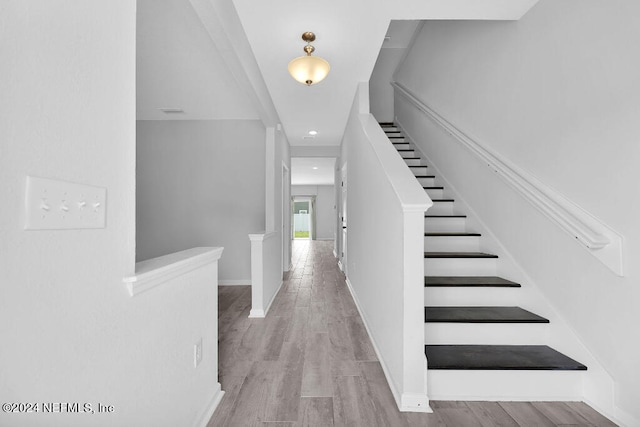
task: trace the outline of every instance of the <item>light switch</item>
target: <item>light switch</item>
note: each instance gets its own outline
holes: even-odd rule
[[[92,186],[56,180],[33,177],[28,176],[26,188],[26,218],[25,229],[69,229],[104,228],[106,221],[106,188]]]

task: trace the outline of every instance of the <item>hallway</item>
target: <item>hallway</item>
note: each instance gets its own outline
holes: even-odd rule
[[[584,403],[564,402],[431,402],[434,414],[399,413],[363,323],[332,253],[333,241],[296,240],[293,244],[293,266],[265,319],[249,319],[251,292],[250,286],[219,286],[219,376],[225,396],[207,426],[395,426],[557,426],[562,425],[615,426]]]

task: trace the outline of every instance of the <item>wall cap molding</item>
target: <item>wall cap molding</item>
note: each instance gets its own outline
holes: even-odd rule
[[[136,263],[136,274],[126,277],[122,280],[126,285],[130,295],[132,297],[158,286],[170,280],[211,263],[216,262],[220,259],[224,248],[220,247],[197,247],[182,251],[143,261]]]
[[[253,241],[263,241],[268,239],[278,234],[275,230],[270,232],[264,232],[258,233],[248,234],[250,240]]]
[[[591,254],[613,271],[617,276],[624,276],[624,256],[623,237],[560,193],[544,184],[533,175],[523,170],[482,143],[473,139],[415,96],[410,90],[399,83],[391,82],[394,89],[435,123],[478,157],[493,171],[543,214],[555,223]]]

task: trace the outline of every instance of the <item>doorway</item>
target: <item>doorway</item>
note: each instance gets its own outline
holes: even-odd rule
[[[293,235],[294,239],[311,239],[313,235],[313,205],[311,197],[303,197],[295,196],[293,202]]]

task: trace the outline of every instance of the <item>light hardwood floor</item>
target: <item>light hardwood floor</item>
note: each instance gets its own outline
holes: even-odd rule
[[[318,426],[443,426],[456,427],[479,426],[616,426],[584,403],[566,402],[431,402],[434,414],[402,413],[398,410],[359,314],[332,253],[333,241],[295,240],[292,268],[265,319],[248,319],[252,292],[248,286],[219,287],[219,376],[225,396],[207,426],[261,426],[265,427]]]

